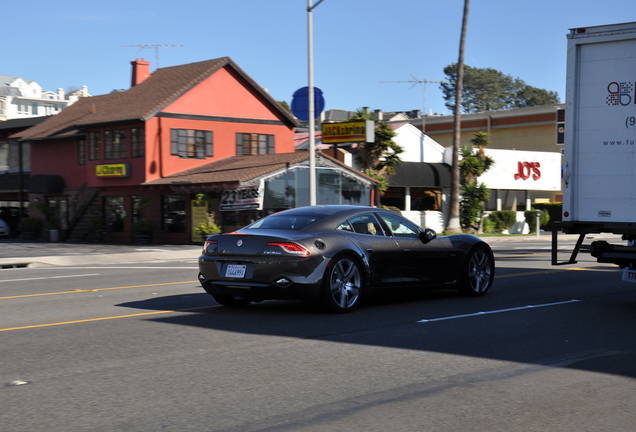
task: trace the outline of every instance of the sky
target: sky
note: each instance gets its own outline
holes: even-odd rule
[[[228,56],[276,100],[291,103],[294,91],[308,85],[308,0],[179,0],[93,0],[32,0],[20,5],[27,6],[18,14],[14,9],[12,25],[7,30],[0,57],[0,74],[17,76],[38,82],[44,90],[76,89],[86,85],[91,95],[107,94],[116,89],[129,89],[131,79],[131,61],[141,57],[151,62],[151,70]],[[407,111],[418,109],[428,113],[449,114],[438,83],[423,84],[422,80],[437,81],[445,79],[444,66],[457,62],[464,0],[324,0],[313,9],[314,85],[323,91],[326,109],[358,110],[363,107],[385,111]],[[481,68],[493,68],[535,87],[557,92],[563,103],[565,99],[566,33],[572,28],[636,21],[636,0],[471,0],[470,5],[465,52],[465,65]],[[161,45],[161,48],[142,48],[130,45]]]

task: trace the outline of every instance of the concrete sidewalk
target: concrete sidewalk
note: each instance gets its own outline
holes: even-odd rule
[[[158,245],[71,243],[59,242],[61,243],[32,241],[23,241],[15,239],[0,239],[0,268],[14,268],[32,266],[65,266],[99,264],[115,264],[169,260],[191,260],[195,263],[201,253],[202,245]],[[551,233],[542,233],[540,237],[533,235],[483,236],[483,240],[490,244],[503,243],[513,241],[526,241],[530,243],[538,241],[551,242]],[[591,234],[586,239],[586,243],[592,240],[607,239],[619,243],[621,238],[614,235],[598,234]],[[577,239],[578,235],[567,235],[559,234],[560,245],[564,240],[574,243]]]
[[[198,245],[148,245],[114,244],[68,243],[31,242],[12,239],[2,239],[0,243],[0,268],[15,268],[31,266],[66,266],[96,264],[115,264],[169,260],[191,260],[195,263],[200,254],[202,246]]]

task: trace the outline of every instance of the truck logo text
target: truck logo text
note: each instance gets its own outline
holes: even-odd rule
[[[634,83],[630,82],[612,82],[607,85],[608,94],[606,98],[606,102],[608,106],[626,106],[636,102],[634,96]]]

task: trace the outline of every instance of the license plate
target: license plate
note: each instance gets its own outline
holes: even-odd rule
[[[225,277],[240,278],[244,278],[245,276],[246,269],[246,265],[243,265],[229,264],[226,269],[226,272]]]
[[[622,279],[623,281],[632,282],[636,282],[636,270],[628,268],[624,268],[623,271]]]

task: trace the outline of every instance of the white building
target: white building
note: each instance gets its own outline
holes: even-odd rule
[[[0,75],[0,121],[23,118],[47,116],[56,114],[79,99],[79,97],[90,97],[86,85],[80,90],[72,91],[67,96],[62,88],[58,89],[57,92],[49,91],[43,91],[41,86],[37,82],[24,79],[18,76]]]

